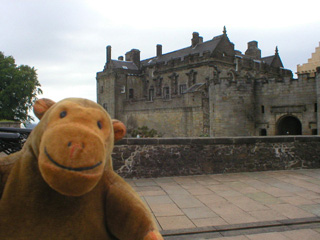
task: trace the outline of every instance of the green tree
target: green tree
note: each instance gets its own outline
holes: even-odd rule
[[[149,138],[158,137],[162,137],[162,135],[158,133],[155,129],[150,129],[146,126],[141,126],[143,127],[138,127],[137,129],[133,129],[131,132],[131,136],[133,137],[137,137],[137,135],[138,135],[143,138]]]
[[[12,120],[24,122],[34,120],[28,113],[36,99],[36,95],[42,93],[42,90],[40,88],[40,83],[38,82],[36,70],[26,65],[22,65],[18,66],[15,63],[15,59],[11,56],[6,56],[0,51],[0,119]]]

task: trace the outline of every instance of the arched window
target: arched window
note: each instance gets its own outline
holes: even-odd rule
[[[229,71],[227,74],[229,81],[233,82],[234,80],[235,82],[235,75],[233,71]]]

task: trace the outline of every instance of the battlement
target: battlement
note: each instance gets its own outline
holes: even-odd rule
[[[313,76],[316,71],[318,70],[316,70],[320,65],[320,42],[318,48],[317,46],[314,53],[312,53],[312,57],[308,59],[308,63],[302,64],[303,65],[298,64],[297,67],[297,74],[313,73],[312,74]]]

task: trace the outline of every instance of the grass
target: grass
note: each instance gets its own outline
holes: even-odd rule
[[[0,122],[12,122],[13,123],[17,121],[11,120],[0,119]]]

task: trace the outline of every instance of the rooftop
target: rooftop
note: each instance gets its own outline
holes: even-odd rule
[[[202,43],[198,43],[195,47],[191,46],[165,54],[155,57],[143,60],[142,63],[144,65],[154,64],[158,62],[167,62],[170,60],[178,58],[182,58],[182,59],[186,56],[193,54],[198,54],[202,56],[204,52],[208,52],[212,53],[216,48],[220,42],[224,35],[220,35],[220,36],[215,37],[211,40]]]

